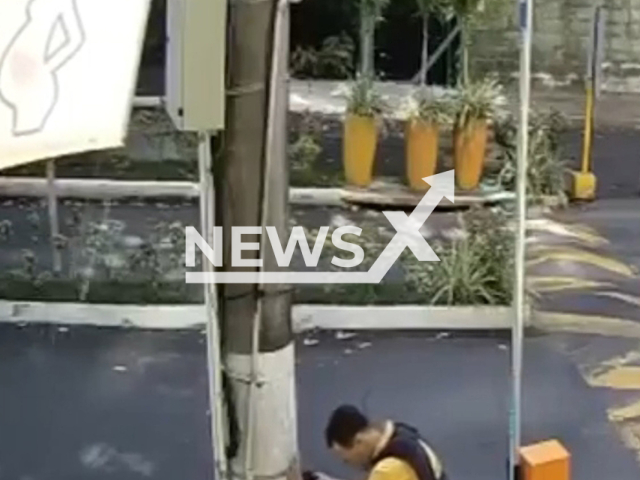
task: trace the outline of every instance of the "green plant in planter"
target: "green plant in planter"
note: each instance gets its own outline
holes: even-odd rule
[[[375,90],[372,78],[366,76],[357,78],[346,93],[347,101],[347,113],[344,125],[343,146],[343,161],[345,178],[348,184],[358,187],[366,187],[371,184],[373,173],[373,167],[377,145],[378,127],[378,122],[388,107],[382,96]]]
[[[341,89],[340,95],[347,100],[346,113],[363,117],[370,117],[379,118],[389,111],[389,105],[385,99],[375,88],[373,79],[365,76],[360,76],[347,87]]]
[[[465,84],[458,89],[453,99],[455,115],[453,135],[454,145],[454,163],[457,188],[468,191],[472,191],[478,187],[483,173],[485,161],[488,133],[488,122],[500,114],[500,104],[505,100],[501,95],[501,85],[494,80],[489,80],[481,82]]]
[[[420,88],[415,90],[407,100],[407,103],[405,115],[408,120],[421,120],[427,123],[431,123],[439,125],[450,123],[452,120],[454,112],[454,104],[450,96],[444,95],[438,95],[426,88]]]
[[[488,121],[500,115],[505,102],[503,94],[503,88],[496,79],[490,79],[482,81],[464,84],[461,84],[453,95],[451,100],[455,118],[455,128],[463,129],[475,120],[481,120]]]
[[[405,141],[406,167],[407,181],[411,189],[415,191],[422,191],[429,188],[422,179],[436,174],[439,146],[440,126],[450,120],[451,114],[451,103],[446,97],[436,96],[424,87],[415,92],[408,100],[407,117],[405,128]]]

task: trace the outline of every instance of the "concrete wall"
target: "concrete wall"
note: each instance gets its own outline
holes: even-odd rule
[[[610,91],[640,92],[640,0],[608,0],[601,2],[594,0],[534,0],[534,26],[533,69],[538,79],[549,85],[565,85],[581,81],[586,69],[594,4],[601,3],[605,5],[607,17],[604,67],[605,75],[603,88]],[[477,73],[495,71],[503,75],[513,76],[518,71],[518,58],[519,38],[517,28],[516,1],[505,16],[489,19],[476,27],[472,40],[472,52],[473,68]]]

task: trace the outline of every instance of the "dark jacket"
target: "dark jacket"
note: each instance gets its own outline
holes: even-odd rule
[[[399,459],[409,464],[416,474],[419,480],[442,480],[445,474],[442,474],[440,478],[436,477],[433,466],[429,457],[423,445],[424,440],[420,436],[419,432],[415,428],[405,424],[395,422],[393,435],[387,444],[377,456],[373,459],[373,466],[386,458],[392,457]]]

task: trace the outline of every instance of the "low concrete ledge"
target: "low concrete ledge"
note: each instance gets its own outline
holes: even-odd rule
[[[513,310],[509,307],[473,307],[384,306],[304,305],[294,305],[292,312],[294,331],[298,333],[313,329],[332,330],[488,330],[510,329],[513,319]],[[74,303],[0,301],[0,323],[77,325],[150,329],[195,329],[205,327],[206,313],[202,305],[152,305],[148,306]]]
[[[356,306],[334,305],[298,305],[294,307],[294,319],[298,332],[312,329],[329,330],[497,330],[512,328],[513,320],[513,311],[512,307],[468,306],[445,307],[435,306]]]
[[[107,200],[121,198],[181,198],[194,199],[199,197],[200,188],[198,183],[185,181],[138,181],[76,178],[63,178],[55,180],[54,187],[59,198],[76,198],[96,200]],[[42,198],[48,196],[48,185],[46,179],[34,177],[0,177],[0,197],[33,197]],[[300,205],[339,206],[343,204],[342,199],[342,188],[290,188],[290,203]]]
[[[0,301],[0,323],[78,325],[108,327],[128,327],[144,329],[191,329],[203,327],[206,323],[206,313],[203,306],[197,305],[129,305],[52,302],[24,302]]]
[[[132,197],[164,197],[197,198],[199,194],[199,185],[193,182],[181,181],[137,181],[77,178],[62,178],[55,180],[54,187],[57,195],[61,198],[78,198],[98,200]],[[30,197],[46,197],[49,191],[46,179],[33,177],[0,177],[0,196],[9,197],[25,196]]]

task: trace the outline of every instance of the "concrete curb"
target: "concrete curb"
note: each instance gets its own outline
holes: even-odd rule
[[[133,181],[121,180],[65,178],[55,180],[55,188],[59,198],[76,198],[98,200],[102,200],[132,197],[141,198],[165,198],[170,197],[194,199],[198,198],[200,189],[198,183],[183,181]],[[48,196],[48,187],[46,179],[33,177],[0,177],[0,197],[39,197],[44,198]],[[342,206],[342,188],[290,188],[290,203],[300,205]]]
[[[317,329],[326,330],[487,330],[510,329],[512,321],[512,309],[508,307],[441,307],[419,306],[350,306],[334,305],[295,305],[292,310],[293,326],[296,333]],[[0,301],[0,323],[78,325],[88,326],[170,330],[203,328],[206,321],[204,308],[200,305],[155,305],[151,306],[73,303]]]
[[[63,178],[55,180],[54,184],[58,198],[72,198],[94,200],[112,200],[122,198],[174,198],[197,199],[199,195],[199,184],[195,182],[179,181],[118,180],[83,178]],[[290,204],[296,205],[341,207],[349,203],[349,190],[338,187],[317,188],[313,187],[290,187]],[[35,177],[0,177],[0,197],[27,197],[46,198],[48,194],[47,179]],[[514,195],[510,192],[498,192],[488,199],[492,201],[513,201]],[[552,197],[545,197],[541,199],[543,207],[552,208],[559,205],[559,199]],[[459,206],[461,202],[456,201],[455,207]]]
[[[323,330],[499,330],[512,328],[513,309],[509,307],[466,306],[452,307],[428,306],[355,306],[333,305],[295,305],[294,310],[294,327],[299,331],[318,329]]]

